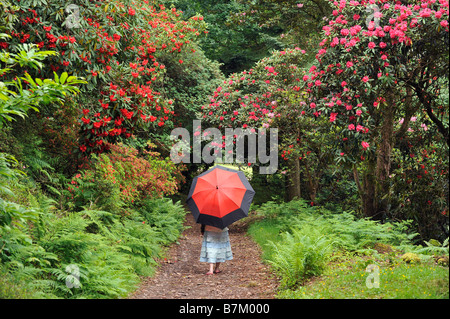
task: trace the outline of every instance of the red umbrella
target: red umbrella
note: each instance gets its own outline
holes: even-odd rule
[[[223,229],[235,221],[247,216],[255,192],[249,183],[243,172],[220,166],[215,166],[194,178],[186,201],[197,223],[209,225]]]

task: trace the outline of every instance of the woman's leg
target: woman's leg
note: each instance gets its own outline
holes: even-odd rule
[[[222,271],[219,270],[220,263],[219,262],[215,264],[214,274],[215,272],[216,274]]]
[[[205,273],[208,275],[215,273],[214,272],[214,263],[210,263],[209,266],[210,264],[209,272]]]

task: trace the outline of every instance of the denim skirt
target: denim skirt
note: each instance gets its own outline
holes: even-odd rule
[[[221,232],[205,231],[204,233],[200,257],[201,262],[213,263],[224,262],[233,259],[229,237],[228,230],[225,230]]]

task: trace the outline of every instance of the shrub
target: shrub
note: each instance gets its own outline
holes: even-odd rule
[[[10,274],[0,266],[0,299],[30,299],[38,297],[37,292],[33,290],[28,288],[25,282],[19,280]]]
[[[333,239],[333,246],[351,251],[362,252],[379,242],[399,246],[411,244],[412,239],[416,237],[418,233],[408,233],[412,221],[406,221],[394,223],[382,223],[366,218],[357,219],[352,212],[348,212],[334,213],[322,207],[310,206],[303,200],[295,200],[290,202],[278,204],[273,202],[268,202],[260,206],[259,211],[263,216],[271,218],[276,217],[282,228],[287,229],[309,226],[316,228],[323,234],[329,234]]]
[[[415,263],[420,262],[420,258],[417,254],[413,253],[406,253],[401,256],[401,259],[407,263]]]
[[[184,210],[180,203],[174,204],[168,199],[147,199],[137,212],[127,207],[128,214],[124,216],[110,212],[98,210],[82,210],[78,212],[61,212],[53,205],[57,202],[44,196],[37,188],[27,195],[21,194],[20,204],[0,198],[0,286],[0,296],[7,298],[115,298],[124,297],[136,288],[140,276],[152,275],[156,267],[155,259],[161,257],[161,246],[168,244],[176,239],[182,229]],[[7,191],[14,194],[20,182],[16,178]],[[5,162],[2,173],[13,174]],[[72,288],[70,283],[75,284]]]
[[[166,198],[156,198],[154,199],[148,199],[142,202],[141,207],[137,209],[148,225],[157,229],[160,233],[163,243],[167,243],[175,241],[183,230],[183,223],[186,212],[180,202],[173,204],[171,200]]]
[[[93,155],[93,160],[91,167],[75,175],[68,188],[68,198],[74,201],[76,208],[92,204],[111,212],[118,212],[124,206],[129,206],[140,200],[174,194],[178,188],[178,184],[183,178],[180,171],[183,167],[177,167],[169,160],[160,158],[157,152],[144,151],[144,156],[139,156],[137,149],[121,145],[110,145],[111,150],[109,154]]]
[[[288,202],[284,202],[278,203],[273,201],[269,201],[261,205],[257,211],[265,217],[270,218],[281,218],[284,216],[291,218],[302,212],[307,211],[308,207],[305,201],[301,200],[295,200]]]
[[[89,232],[91,221],[87,216],[87,212],[79,212],[54,220],[50,231],[44,236],[41,243],[44,248],[58,256],[59,262],[54,268],[50,269],[50,277],[54,282],[50,291],[46,285],[39,287],[45,291],[53,293],[57,296],[67,298],[79,297],[86,298],[115,298],[125,296],[138,283],[138,278],[130,262],[131,256],[121,250],[117,240],[113,240],[112,236],[106,236],[101,233]],[[74,276],[76,272],[77,281],[74,289],[66,284],[70,275]]]
[[[186,21],[182,20],[180,10],[166,8],[157,1],[140,1],[132,0],[124,2],[115,0],[99,1],[75,1],[71,6],[76,8],[71,11],[65,0],[45,1],[41,0],[31,1],[27,0],[18,2],[14,6],[6,1],[4,12],[0,12],[0,18],[9,23],[6,31],[11,37],[6,41],[0,41],[0,47],[13,50],[21,43],[29,44],[34,43],[45,49],[51,49],[60,53],[49,61],[41,74],[45,75],[51,71],[62,70],[85,77],[88,83],[81,88],[85,93],[79,101],[82,106],[79,117],[80,129],[80,151],[84,153],[94,152],[99,153],[106,149],[107,143],[128,138],[138,128],[155,131],[166,125],[173,113],[172,101],[158,91],[164,80],[166,66],[160,60],[160,56],[175,56],[174,60],[182,64],[179,54],[192,47],[190,43],[198,37],[207,27],[202,17],[195,16]]]
[[[295,229],[290,233],[286,232],[280,242],[276,244],[271,241],[274,251],[269,261],[277,272],[282,275],[281,284],[283,288],[293,288],[307,279],[313,276],[318,276],[322,274],[325,269],[331,253],[332,249],[331,241],[315,229],[311,227],[305,227],[301,229]]]
[[[250,226],[249,232],[264,250],[264,257],[281,277],[281,289],[290,289],[302,284],[310,277],[320,275],[327,269],[332,253],[342,252],[351,255],[376,255],[387,252],[393,254],[400,250],[412,253],[424,260],[433,258],[422,254],[435,254],[435,259],[448,254],[448,240],[441,243],[429,243],[427,248],[412,245],[412,240],[418,233],[410,233],[411,220],[397,223],[382,223],[365,218],[357,219],[351,212],[344,212],[334,213],[321,207],[307,205],[304,200],[296,200],[288,203],[281,203],[267,202],[258,209],[258,213],[267,218]]]

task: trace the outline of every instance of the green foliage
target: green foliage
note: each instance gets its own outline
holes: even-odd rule
[[[273,199],[256,210],[265,218],[249,230],[265,251],[264,256],[279,274],[287,295],[322,297],[351,297],[351,293],[328,295],[301,285],[311,278],[329,276],[341,259],[353,261],[338,275],[354,283],[363,284],[364,267],[374,263],[385,267],[383,274],[396,288],[406,283],[415,286],[414,278],[424,274],[425,279],[417,282],[427,297],[448,296],[448,281],[437,268],[435,277],[428,264],[448,265],[448,218],[448,3],[427,0],[420,6],[405,7],[379,2],[383,31],[363,23],[369,8],[366,1],[357,5],[319,0],[241,1],[158,0],[150,1],[75,1],[79,9],[81,29],[69,26],[67,3],[60,0],[2,0],[0,8],[0,92],[0,298],[121,298],[134,289],[140,277],[152,274],[165,245],[177,240],[183,228],[184,208],[163,196],[178,193],[184,167],[177,167],[165,157],[170,143],[164,127],[183,126],[190,130],[193,118],[200,117],[219,127],[280,128],[281,174],[265,177],[252,175],[252,183],[259,182],[257,204]],[[308,201],[279,202],[284,193],[284,182],[298,172],[302,194]],[[355,218],[359,211],[381,213],[391,223]],[[323,41],[316,57],[318,64],[310,65],[314,55],[301,51],[315,46],[323,23]],[[362,297],[424,297],[417,294],[373,293],[361,292]],[[435,286],[433,295],[423,287],[426,280]],[[159,154],[146,142],[151,138],[159,146]],[[83,156],[91,152],[103,153],[88,160]],[[421,245],[412,245],[419,232]],[[401,261],[398,255],[417,257]],[[127,139],[127,145],[111,144]],[[161,3],[184,9],[165,8]],[[335,5],[337,10],[324,19]],[[76,78],[85,75],[87,83]],[[225,81],[220,68],[229,76]],[[339,203],[347,212],[333,204]]]
[[[23,172],[13,167],[17,166],[18,162],[14,156],[4,153],[0,152],[0,194],[3,195],[7,194],[15,196],[10,190],[6,183],[2,182],[5,180],[11,180],[15,178],[20,174],[23,174]]]
[[[435,239],[431,239],[428,241],[424,241],[424,242],[426,246],[420,248],[416,250],[416,254],[417,253],[432,255],[440,257],[443,256],[447,256],[447,264],[448,266],[449,245],[449,237],[448,237],[441,243]]]
[[[56,207],[59,203],[45,196],[37,189],[22,190],[20,185],[27,180],[20,181],[4,162],[2,185],[5,178],[9,177],[9,197],[13,198],[17,194],[21,204],[0,198],[0,269],[2,276],[0,283],[0,296],[7,298],[118,298],[125,297],[134,290],[139,282],[139,276],[147,276],[153,274],[157,264],[155,259],[162,256],[162,246],[167,245],[176,239],[181,231],[185,212],[180,203],[173,204],[170,199],[146,199],[138,210],[128,207],[126,215],[95,209],[83,209],[77,212],[63,212]]]
[[[5,130],[0,147],[0,151],[13,151],[22,164],[23,168],[27,165],[31,176],[37,181],[46,182],[53,182],[50,173],[54,168],[47,161],[48,157],[37,147],[42,143],[42,139],[30,133],[25,139],[25,145],[15,146],[3,145],[3,141],[11,145],[18,144],[18,140],[10,133],[5,124],[10,121],[24,119],[30,109],[38,112],[42,110],[50,113],[54,111],[54,105],[63,103],[69,97],[75,95],[79,92],[78,86],[84,82],[64,72],[59,76],[54,72],[54,79],[33,78],[28,72],[35,68],[40,72],[44,65],[42,61],[48,57],[56,55],[55,51],[40,51],[38,46],[30,44],[21,44],[16,47],[18,53],[4,51],[0,52],[0,60],[7,67],[0,70],[5,82],[0,81],[0,127]],[[0,155],[0,175],[11,176],[10,163],[16,161],[14,165],[19,166],[14,156],[6,155]],[[28,126],[20,127],[19,134],[25,135],[31,131]],[[8,193],[8,189],[4,183],[0,183],[0,192]],[[55,188],[49,184],[49,188]]]
[[[162,230],[159,235],[165,243],[176,241],[183,229],[183,224],[185,213],[186,213],[182,205],[178,202],[172,204],[170,199],[164,198],[156,198],[154,199],[150,199],[143,201],[137,210],[149,226]]]
[[[417,234],[411,231],[411,222],[389,223],[382,224],[378,221],[367,219],[358,219],[351,213],[343,212],[338,209],[333,212],[322,207],[312,207],[300,200],[287,203],[266,202],[256,211],[266,218],[251,225],[248,232],[263,250],[263,257],[273,268],[280,277],[281,284],[278,298],[445,298],[448,294],[448,269],[437,265],[445,265],[448,258],[448,239],[441,243],[435,240],[426,241],[426,247],[412,244]],[[380,289],[368,289],[365,282],[368,274],[365,268],[369,265],[377,265],[380,270]],[[405,280],[411,283],[411,287],[404,287]],[[410,264],[411,259],[421,262]],[[422,288],[415,289],[416,284]],[[313,277],[314,281],[307,281]]]
[[[420,258],[417,254],[413,253],[405,253],[405,254],[401,256],[401,259],[407,263],[415,263],[420,262]]]
[[[325,269],[330,257],[331,249],[332,245],[330,239],[321,234],[318,230],[312,227],[304,227],[301,229],[295,229],[290,233],[285,233],[279,243],[270,242],[273,247],[274,252],[269,262],[281,276],[281,284],[283,288],[292,288],[302,283],[308,278],[321,275]]]
[[[366,272],[367,261],[362,257],[354,256],[348,256],[330,264],[329,270],[324,275],[305,285],[297,288],[280,291],[277,298],[288,299],[406,299],[448,299],[449,295],[448,267],[441,267],[428,263],[421,263],[411,264],[405,263],[396,259],[391,263],[387,263],[382,260],[372,260],[368,262],[379,264],[379,288],[375,288],[369,289],[366,285],[366,281],[370,273]]]
[[[159,199],[156,204],[148,200],[144,216],[135,211],[125,218],[105,211],[95,210],[85,210],[58,216],[52,213],[41,211],[36,202],[33,211],[42,215],[42,222],[39,226],[39,220],[22,213],[18,218],[17,207],[2,206],[2,211],[6,211],[11,215],[15,214],[15,221],[26,220],[31,227],[18,228],[18,221],[9,227],[0,224],[0,234],[1,260],[8,277],[20,282],[17,295],[20,296],[22,290],[25,298],[31,297],[26,294],[27,289],[33,291],[33,295],[50,298],[113,298],[124,297],[136,288],[140,276],[152,275],[157,264],[155,258],[161,257],[162,252],[161,247],[175,240],[182,229],[181,222],[185,212],[180,203],[173,205],[170,200]],[[40,237],[35,237],[36,228],[41,228]],[[9,280],[4,279],[0,285],[9,285]],[[74,280],[72,288],[67,283]],[[17,294],[13,291],[4,294]],[[152,207],[156,208],[153,212],[149,211]]]
[[[219,63],[208,59],[205,54],[199,47],[192,45],[194,47],[191,52],[184,52],[179,54],[179,56],[163,55],[159,58],[166,67],[166,71],[164,75],[164,80],[162,81],[160,91],[166,97],[172,99],[173,103],[172,105],[176,116],[173,119],[175,126],[181,126],[187,128],[191,128],[192,124],[192,119],[196,118],[197,114],[201,111],[201,106],[211,93],[224,79],[222,73],[219,68]],[[180,57],[183,62],[181,65],[179,61]]]
[[[314,48],[318,39],[322,25],[327,21],[324,17],[332,12],[328,1],[324,0],[304,0],[300,2],[296,0],[243,0],[239,2],[245,5],[245,11],[236,15],[233,20],[235,22],[245,23],[245,21],[252,21],[259,24],[265,29],[273,29],[278,30],[280,40],[285,44],[292,45],[298,45],[305,49]]]
[[[78,212],[59,211],[56,206],[63,204],[45,196],[31,180],[39,182],[54,195],[61,195],[59,185],[66,180],[60,171],[56,172],[53,166],[62,156],[49,156],[40,134],[14,137],[7,135],[3,138],[10,143],[22,141],[20,148],[4,147],[16,151],[22,162],[11,155],[0,153],[0,254],[2,278],[0,282],[0,296],[7,298],[113,298],[124,297],[137,286],[139,275],[152,275],[156,265],[155,258],[161,257],[161,247],[176,239],[181,229],[183,208],[178,203],[171,208],[172,202],[165,199],[155,206],[148,201],[147,209],[158,207],[156,214],[165,213],[164,218],[152,217],[152,226],[145,220],[153,215],[147,210],[145,218],[128,206],[124,212],[124,205],[132,205],[133,201],[122,194],[123,190],[136,189],[143,198],[157,196],[173,192],[181,178],[177,168],[154,152],[146,152],[145,157],[137,157],[137,150],[115,147],[109,157],[105,155],[93,165],[92,174],[99,178],[94,181],[88,173],[85,179],[77,178],[81,181],[78,201],[67,206],[77,207]],[[75,93],[79,90],[72,86],[82,83],[64,73],[59,77],[55,74],[55,80],[33,79],[28,75],[6,84],[15,88],[17,92],[6,89],[2,84],[1,117],[10,121],[13,114],[23,117],[28,109],[21,107],[22,103],[34,108],[50,102],[61,101],[67,93]],[[17,59],[17,65],[41,66],[39,61],[47,54],[38,55],[35,51],[24,51]],[[94,204],[112,212],[81,208],[86,204]],[[25,179],[19,166],[29,171],[31,179]],[[109,180],[104,174],[109,174],[113,164],[115,171]],[[23,89],[22,81],[26,81],[31,90]],[[10,60],[3,55],[2,61],[12,64]],[[114,177],[125,186],[115,185]],[[37,56],[35,63],[31,63],[33,56]],[[131,198],[139,198],[137,193]]]
[[[0,217],[0,226],[5,227],[9,227],[14,226],[22,228],[26,227],[26,223],[29,221],[35,221],[37,217],[37,213],[35,210],[27,208],[21,205],[14,203],[5,201],[0,198],[0,211],[3,213]]]
[[[411,244],[413,239],[419,234],[415,233],[407,233],[410,231],[411,221],[406,221],[391,223],[384,223],[366,218],[356,218],[352,212],[341,212],[335,213],[322,207],[310,206],[303,200],[295,200],[287,203],[277,203],[270,201],[262,205],[258,210],[261,215],[270,218],[276,218],[277,223],[285,229],[302,229],[302,227],[313,227],[319,230],[323,234],[329,234],[333,239],[333,246],[345,249],[349,251],[364,252],[378,242],[399,246]]]
[[[114,241],[112,236],[105,236],[104,234],[91,232],[91,220],[87,217],[97,213],[92,211],[71,214],[54,222],[51,229],[40,242],[47,251],[51,251],[57,255],[60,262],[58,267],[51,270],[57,281],[63,283],[58,286],[62,297],[103,298],[101,297],[113,298],[122,297],[134,287],[139,280],[131,264],[131,255],[123,253],[121,247]],[[66,277],[72,273],[66,271],[66,266],[74,265],[80,269],[79,281],[81,287],[69,289],[66,284]],[[127,238],[126,233],[121,236]]]
[[[9,273],[3,268],[0,263],[0,299],[31,299],[39,297],[38,291],[36,291],[27,286],[26,281],[22,281],[17,278]]]
[[[87,205],[95,205],[113,213],[119,213],[123,206],[131,206],[137,201],[174,194],[183,178],[181,174],[182,166],[177,167],[168,159],[161,158],[159,153],[155,152],[145,151],[141,154],[134,148],[121,145],[110,145],[111,149],[110,153],[97,156],[93,154],[89,168],[75,175],[66,191],[68,203],[78,209]],[[147,147],[152,147],[150,142]]]
[[[448,209],[449,201],[448,175],[449,169],[448,146],[444,144],[440,135],[436,128],[426,125],[423,118],[412,117],[408,119],[403,119],[403,123],[408,122],[408,129],[405,137],[398,143],[398,147],[394,148],[392,158],[393,162],[390,180],[392,187],[390,192],[387,196],[391,202],[393,208],[390,212],[393,218],[405,218],[414,220],[419,232],[424,240],[435,238],[442,241],[449,235],[444,226],[448,225]],[[399,122],[398,127],[402,127]]]
[[[322,203],[333,200],[368,217],[376,216],[380,219],[413,220],[423,239],[437,238],[443,241],[448,235],[443,226],[448,224],[448,72],[448,21],[446,3],[428,2],[426,7],[415,6],[410,15],[400,15],[404,5],[386,5],[382,2],[352,4],[322,1],[305,1],[299,3],[284,1],[242,1],[254,11],[251,18],[247,7],[245,19],[260,18],[260,23],[271,25],[284,24],[293,37],[306,35],[307,40],[312,40],[307,29],[319,27],[322,19],[329,22],[323,27],[322,40],[315,56],[317,61],[311,64],[312,54],[307,54],[298,48],[300,41],[295,41],[296,50],[273,51],[270,57],[261,59],[248,71],[229,75],[226,81],[212,93],[212,99],[203,108],[202,115],[210,123],[218,127],[279,128],[281,161],[280,167],[288,183],[292,173],[292,195],[288,192],[288,197],[301,196]],[[387,27],[381,31],[367,22],[371,5],[376,5],[382,10],[380,22]],[[384,38],[389,34],[394,37],[395,32],[406,35],[391,43]],[[439,45],[432,46],[423,44],[423,38],[435,39]],[[438,13],[437,17],[427,14],[428,7]],[[305,23],[298,23],[301,16]],[[322,16],[334,10],[332,15]],[[409,27],[403,28],[405,22]]]
[[[55,102],[62,102],[65,98],[67,94],[75,94],[79,92],[77,85],[85,82],[77,79],[75,76],[70,76],[65,72],[59,77],[54,71],[54,79],[48,79],[32,78],[29,73],[25,72],[22,74],[13,74],[17,77],[9,81],[5,82],[0,81],[0,127],[4,122],[13,120],[15,116],[24,117],[29,109],[38,110],[40,105]],[[41,69],[43,65],[41,61],[51,55],[56,55],[55,51],[40,51],[36,45],[27,44],[23,44],[19,46],[19,53],[0,52],[0,61],[4,63],[7,67],[0,70],[0,74],[14,73],[24,67],[37,69]],[[28,83],[25,87],[23,83]]]
[[[249,227],[248,232],[256,243],[258,243],[262,249],[262,256],[263,260],[271,260],[273,255],[275,246],[268,243],[272,242],[275,243],[280,242],[282,234],[286,233],[286,227],[275,219],[264,218],[264,219],[258,222],[253,224]]]
[[[182,10],[185,17],[189,18],[197,14],[201,14],[207,24],[208,34],[199,39],[199,44],[209,59],[217,61],[221,64],[222,71],[227,75],[234,72],[239,72],[249,68],[257,61],[266,56],[273,50],[279,50],[283,48],[283,44],[278,37],[280,30],[277,28],[263,28],[259,22],[252,19],[247,19],[244,12],[248,10],[249,6],[241,1],[233,1],[228,0],[224,1],[200,0],[165,0],[164,3],[171,4]]]
[[[295,201],[284,202],[278,203],[273,201],[269,201],[263,204],[259,207],[258,212],[263,216],[267,218],[276,218],[285,216],[289,219],[304,210],[308,210],[308,206],[305,201],[299,200],[293,200]]]
[[[163,126],[172,127],[173,113],[173,98],[157,90],[165,85],[164,78],[169,67],[177,68],[183,61],[183,54],[197,47],[191,43],[206,29],[203,18],[195,16],[187,20],[181,20],[181,12],[164,8],[159,0],[143,1],[130,0],[125,3],[116,0],[98,1],[77,1],[69,8],[64,0],[53,1],[21,1],[14,10],[14,19],[8,21],[10,28],[6,30],[10,36],[5,42],[1,41],[0,46],[14,53],[23,43],[37,45],[42,48],[49,48],[59,53],[48,60],[40,75],[47,76],[51,71],[62,70],[64,74],[82,76],[88,81],[80,89],[84,94],[77,99],[79,140],[78,148],[81,153],[101,153],[108,150],[103,147],[108,142],[113,143],[124,140],[137,133],[148,136],[148,132],[164,130]],[[9,19],[10,8],[7,13],[1,13],[0,18],[5,20]],[[173,62],[165,65],[161,62],[167,60]],[[64,83],[65,78],[61,76],[60,81]]]

